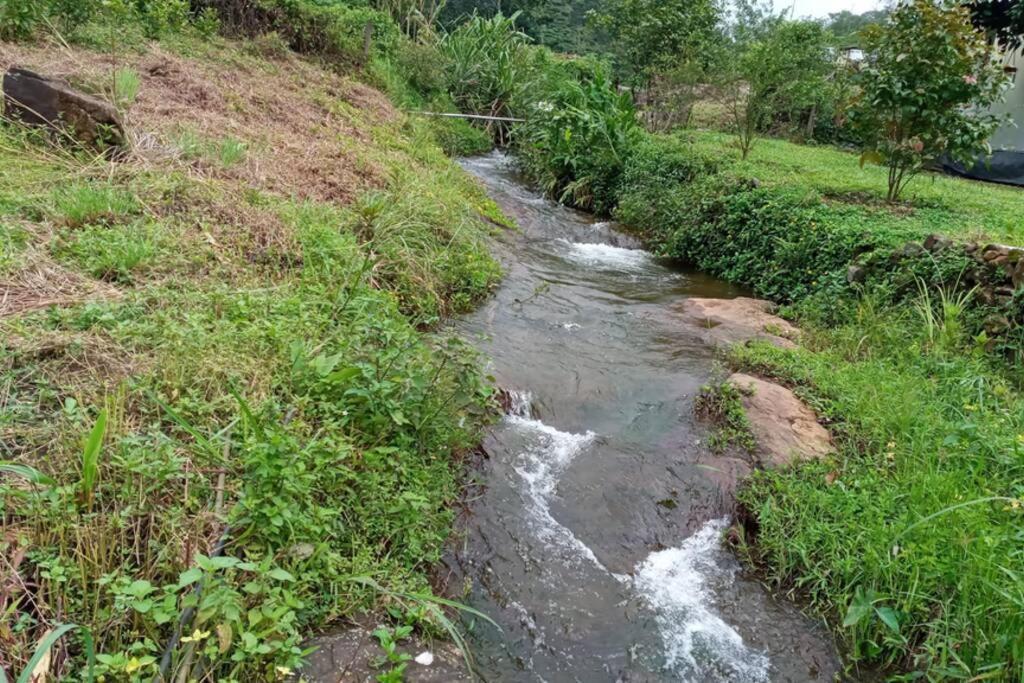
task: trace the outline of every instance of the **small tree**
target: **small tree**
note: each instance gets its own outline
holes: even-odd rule
[[[813,129],[815,113],[831,89],[826,81],[832,68],[828,52],[829,33],[817,22],[779,20],[766,25],[759,37],[728,62],[728,68],[720,80],[724,87],[733,128],[743,159],[747,157],[757,135],[781,122],[797,129],[805,119],[808,128]]]
[[[895,201],[912,178],[929,163],[945,155],[962,162],[970,162],[989,149],[986,142],[1002,120],[987,109],[1002,96],[1008,80],[984,35],[972,27],[969,11],[965,6],[936,4],[930,0],[909,0],[896,7],[885,24],[868,27],[863,36],[867,60],[855,80],[853,97],[848,108],[850,128],[862,144],[861,164],[870,161],[888,166],[888,201]]]

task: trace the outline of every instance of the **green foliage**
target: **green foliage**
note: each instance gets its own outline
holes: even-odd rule
[[[861,37],[864,30],[872,26],[883,24],[888,17],[888,10],[882,9],[880,10],[872,10],[859,14],[855,14],[847,10],[829,14],[826,25],[829,30],[834,36],[834,42],[836,46],[841,48],[861,45]]]
[[[855,81],[856,88],[849,110],[850,125],[862,143],[862,160],[885,164],[888,168],[888,200],[896,201],[909,181],[927,164],[944,155],[969,163],[987,149],[986,141],[1002,120],[987,108],[999,99],[1009,81],[984,34],[972,27],[968,8],[960,5],[939,5],[927,0],[916,0],[899,4],[884,25],[871,27],[863,34],[868,58]]]
[[[699,416],[714,423],[715,430],[709,439],[709,445],[714,452],[720,453],[731,447],[737,447],[749,453],[755,452],[756,444],[742,402],[740,389],[727,381],[716,385],[707,385],[702,387],[693,407]]]
[[[240,185],[230,172],[194,179],[174,160],[151,171],[133,163],[67,159],[0,127],[0,231],[5,273],[55,273],[89,297],[2,318],[0,340],[0,420],[5,436],[0,491],[14,533],[0,540],[4,556],[24,556],[17,571],[33,585],[32,610],[20,597],[9,616],[18,628],[5,642],[4,661],[22,671],[56,613],[102,634],[95,669],[108,680],[146,681],[158,678],[161,656],[181,620],[182,640],[171,652],[169,678],[239,681],[278,679],[301,662],[303,637],[338,616],[396,604],[429,604],[427,574],[449,536],[462,454],[475,446],[493,410],[492,390],[472,349],[433,330],[443,316],[467,309],[491,291],[501,273],[484,240],[500,211],[433,143],[431,123],[413,118],[391,127],[367,123],[355,112],[363,163],[378,165],[387,185],[347,206],[283,198]],[[186,130],[179,141],[184,156],[196,155],[215,164],[234,163],[253,140],[208,141]],[[83,677],[87,660],[81,636],[75,636],[52,672],[71,681]],[[438,606],[423,610],[407,625],[434,633],[453,626]],[[224,225],[223,206],[235,206],[246,218],[243,228]],[[285,257],[260,258],[266,234]],[[227,544],[216,553],[208,550],[223,536]]]
[[[816,119],[820,112],[828,109],[832,85],[829,78],[834,68],[828,47],[830,39],[819,23],[807,21],[774,21],[734,57],[726,58],[724,70],[718,77],[723,83],[732,120],[732,125],[743,159],[747,157],[757,135],[773,128],[786,127],[793,131],[798,129],[813,134]]]
[[[676,64],[680,61],[687,62],[700,59],[703,51],[717,38],[722,9],[718,3],[708,0],[608,0],[594,13],[594,21],[610,33],[618,59],[632,81],[637,84],[647,83],[656,70]]]
[[[463,112],[508,118],[512,113],[510,107],[518,92],[528,84],[528,37],[516,28],[515,24],[518,14],[507,17],[500,13],[489,19],[475,16],[442,38],[441,48],[448,61],[447,86],[456,105]],[[507,125],[488,126],[501,142],[506,139]]]
[[[121,220],[138,212],[140,208],[137,199],[130,193],[108,184],[91,183],[89,184],[76,184],[64,189],[56,190],[54,198],[54,211],[57,217],[69,227],[74,228],[92,224],[109,224]]]
[[[144,223],[136,222],[115,230],[95,223],[73,231],[65,232],[54,246],[55,256],[80,266],[93,277],[101,280],[129,285],[135,281],[136,277],[158,254],[158,246],[152,229]]]
[[[217,155],[220,165],[225,168],[229,168],[240,163],[245,159],[247,152],[247,145],[240,140],[231,137],[227,137],[220,141]]]
[[[211,14],[193,13],[189,0],[0,0],[0,38],[11,40],[30,39],[38,30],[54,28],[75,40],[79,31],[91,23],[103,23],[108,33],[119,27],[130,25],[140,28],[145,37],[155,39],[187,30],[193,22],[207,35],[216,27],[211,25]],[[109,48],[110,44],[108,39],[103,46]]]
[[[9,40],[22,40],[31,37],[43,17],[46,8],[36,0],[0,0],[0,39]]]
[[[873,662],[928,680],[1018,679],[1024,666],[1024,600],[1024,562],[1019,539],[1024,523],[1024,421],[1019,395],[964,335],[947,327],[941,344],[910,307],[887,307],[870,297],[857,302],[842,324],[830,330],[804,325],[808,349],[782,350],[762,344],[733,351],[734,365],[792,382],[831,423],[839,451],[835,458],[789,470],[757,474],[740,496],[759,524],[756,546],[771,578],[784,585],[797,585],[819,610],[835,615],[850,663]]]
[[[121,68],[114,72],[114,85],[113,89],[114,101],[117,107],[123,111],[128,110],[134,103],[138,95],[141,85],[141,80],[139,74],[132,69],[126,68]]]
[[[591,63],[578,70],[550,80],[547,88],[538,88],[531,91],[534,103],[526,123],[515,130],[515,142],[529,174],[540,182],[545,191],[568,204],[605,214],[613,208],[619,178],[632,147],[640,134],[631,100],[627,94],[620,94],[614,89],[608,69],[599,63]],[[573,69],[573,65],[565,65],[561,69]]]

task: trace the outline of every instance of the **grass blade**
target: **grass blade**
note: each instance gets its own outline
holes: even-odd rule
[[[55,480],[32,467],[8,461],[0,461],[0,473],[4,473],[20,477],[35,485],[55,486],[57,482]],[[0,677],[0,683],[4,680]]]
[[[49,652],[53,645],[68,632],[77,629],[81,630],[86,652],[86,668],[84,680],[88,683],[93,682],[93,671],[95,663],[95,648],[91,632],[87,629],[76,624],[60,624],[40,641],[35,652],[18,678],[16,683],[29,683],[33,680],[35,668]],[[0,678],[0,683],[6,683],[6,675]]]
[[[96,484],[98,479],[99,456],[107,424],[107,411],[102,409],[85,443],[82,459],[82,475],[80,485],[82,498],[91,509]]]

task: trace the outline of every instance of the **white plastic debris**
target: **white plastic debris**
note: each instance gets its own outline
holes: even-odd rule
[[[425,666],[429,666],[434,662],[434,657],[432,653],[428,651],[424,651],[415,657],[414,661],[418,664]]]

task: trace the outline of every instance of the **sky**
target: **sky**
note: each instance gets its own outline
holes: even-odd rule
[[[817,18],[824,17],[831,13],[848,10],[854,13],[860,13],[871,10],[877,9],[884,3],[879,0],[773,0],[776,10],[787,10],[794,7],[794,18],[809,16]]]

